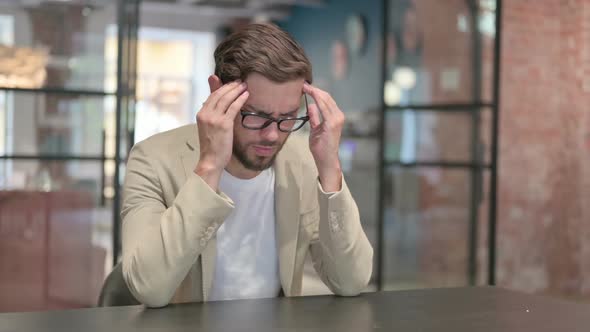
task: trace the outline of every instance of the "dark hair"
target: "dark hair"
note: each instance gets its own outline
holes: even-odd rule
[[[250,73],[257,73],[274,82],[281,83],[296,79],[302,78],[310,83],[312,82],[312,66],[303,49],[289,34],[275,25],[267,23],[263,24],[250,24],[243,29],[233,33],[224,39],[217,47],[214,53],[215,65],[215,73],[224,84],[239,79],[245,80]]]

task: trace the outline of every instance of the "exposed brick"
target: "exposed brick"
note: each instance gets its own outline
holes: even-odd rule
[[[586,28],[590,7],[590,0],[569,0],[565,1],[543,0],[534,1],[518,0],[506,0],[504,4],[503,30],[504,34],[502,58],[499,204],[498,211],[498,281],[501,286],[532,292],[538,292],[570,297],[590,296],[590,247],[590,210],[587,206],[590,198],[590,174],[588,165],[590,150],[585,142],[590,134],[588,107],[590,100],[588,92],[583,90],[590,59],[587,55],[590,47],[590,39]]]

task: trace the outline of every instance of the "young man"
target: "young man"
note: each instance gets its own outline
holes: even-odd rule
[[[156,135],[135,145],[129,157],[123,195],[122,226],[123,253],[122,266],[124,278],[132,294],[145,305],[156,307],[175,302],[219,300],[301,295],[304,259],[309,251],[316,270],[325,284],[337,295],[357,295],[366,287],[371,275],[373,250],[361,226],[358,210],[342,176],[338,151],[344,115],[329,94],[307,83],[312,81],[311,65],[301,47],[285,32],[271,24],[253,24],[225,39],[215,50],[215,74],[209,77],[211,94],[197,115],[197,123]],[[291,133],[301,128],[308,120],[311,127],[309,137]],[[297,114],[302,104],[307,107],[307,114]],[[306,93],[315,100],[315,104],[307,104]]]

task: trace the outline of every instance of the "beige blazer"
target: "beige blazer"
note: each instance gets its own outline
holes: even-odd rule
[[[235,206],[232,200],[223,193],[216,193],[193,171],[198,162],[199,152],[197,126],[193,124],[153,136],[135,145],[129,156],[123,192],[122,223],[122,267],[124,278],[132,294],[141,302],[148,306],[157,307],[173,302],[207,301],[214,276],[216,256],[216,232]],[[314,161],[309,150],[307,136],[292,134],[275,160],[275,197],[276,229],[281,285],[286,296],[301,296],[303,268],[306,255],[309,251],[316,270],[323,281],[335,294],[346,296],[357,295],[367,286],[372,272],[373,250],[361,226],[358,209],[344,181],[340,192],[329,195],[321,190]]]

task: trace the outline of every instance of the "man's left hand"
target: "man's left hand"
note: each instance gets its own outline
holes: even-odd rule
[[[307,83],[304,83],[303,92],[308,94],[315,100],[315,104],[308,104],[308,114],[310,118],[311,133],[310,134],[310,149],[315,161],[319,176],[320,182],[324,191],[329,192],[336,192],[341,190],[342,175],[341,166],[338,153],[342,129],[345,121],[345,117],[330,94]],[[320,114],[323,119],[320,119]]]

